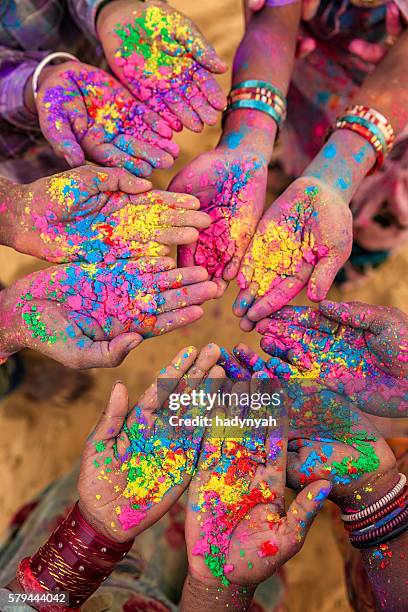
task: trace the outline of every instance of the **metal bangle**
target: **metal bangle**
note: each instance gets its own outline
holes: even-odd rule
[[[78,58],[71,54],[63,52],[53,52],[41,60],[34,72],[32,78],[32,88],[34,99],[36,99],[38,94],[38,84],[40,75],[43,69],[50,63],[57,59],[62,59],[74,61],[79,62]]]

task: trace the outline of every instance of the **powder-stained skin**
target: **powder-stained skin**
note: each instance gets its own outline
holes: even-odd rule
[[[43,134],[58,153],[65,157],[70,165],[81,165],[86,158],[106,166],[124,167],[137,176],[148,176],[154,168],[170,168],[178,152],[178,146],[171,141],[172,131],[166,122],[142,103],[138,101],[113,77],[102,70],[82,63],[70,62],[68,69],[54,68],[41,85],[37,102],[40,124]]]
[[[167,245],[193,242],[199,233],[194,228],[206,228],[212,220],[199,210],[199,202],[190,196],[156,191],[147,191],[149,183],[132,178],[129,174],[130,184],[126,185],[126,172],[118,170],[99,169],[86,166],[79,169],[52,176],[27,185],[14,185],[5,196],[1,208],[12,229],[9,234],[14,236],[13,247],[20,251],[54,262],[85,261],[89,263],[105,262],[112,263],[117,259],[165,255],[168,251]],[[123,182],[129,193],[120,190],[118,182],[121,173]]]
[[[193,23],[182,14],[168,6],[154,5],[136,10],[132,2],[129,7],[113,11],[111,15],[100,27],[100,34],[105,53],[112,69],[118,77],[138,99],[165,118],[173,129],[180,131],[183,125],[195,131],[200,131],[205,123],[214,124],[226,102],[225,96],[210,73],[215,72],[224,72],[226,67]]]

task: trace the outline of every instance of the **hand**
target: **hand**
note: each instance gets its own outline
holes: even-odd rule
[[[285,307],[272,318],[261,321],[257,326],[257,331],[262,335],[261,346],[266,353],[285,361],[288,365],[286,379],[316,378],[322,385],[342,394],[358,405],[363,411],[383,417],[408,416],[408,404],[406,399],[408,390],[408,317],[396,309],[353,302],[349,303],[321,302],[318,311],[303,307]]]
[[[234,347],[234,354],[239,364],[257,378],[276,378],[283,386],[284,401],[282,405],[289,407],[286,414],[289,434],[287,476],[289,486],[297,490],[316,480],[327,479],[333,484],[330,498],[344,510],[358,511],[364,504],[369,505],[393,488],[397,479],[396,461],[394,455],[386,443],[367,417],[362,414],[348,399],[334,391],[327,389],[317,380],[293,375],[288,379],[286,365],[279,357],[274,357],[267,363],[244,343]]]
[[[71,167],[82,165],[86,159],[107,166],[123,167],[137,176],[149,176],[154,168],[170,168],[178,154],[178,146],[171,141],[172,131],[166,122],[155,113],[133,97],[115,78],[98,68],[78,62],[72,61],[45,69],[37,97],[36,104],[41,130],[57,154],[63,157]]]
[[[174,130],[180,131],[183,125],[196,132],[201,131],[204,123],[212,125],[218,121],[219,112],[226,106],[226,99],[211,73],[224,73],[227,67],[198,29],[188,18],[160,0],[151,0],[146,3],[136,3],[132,0],[122,0],[105,6],[101,11],[97,23],[98,33],[108,62],[112,70],[125,86],[139,99],[164,118]]]
[[[204,379],[223,379],[223,370],[215,365],[220,352],[216,345],[210,344],[199,352],[193,347],[184,348],[160,374],[156,381],[146,390],[133,409],[129,410],[127,388],[121,383],[115,383],[109,403],[85,447],[78,485],[81,510],[98,531],[115,540],[126,541],[142,532],[162,517],[176,501],[187,487],[196,468],[203,431],[202,427],[172,427],[169,422],[168,401],[170,395],[183,392],[186,387],[199,390]],[[192,415],[192,409],[190,405],[186,413]]]
[[[266,161],[252,152],[240,149],[238,153],[223,146],[219,146],[213,151],[203,154],[194,160],[178,174],[169,186],[170,191],[182,192],[195,195],[201,201],[201,210],[207,213],[212,219],[212,225],[201,232],[197,243],[179,249],[179,265],[183,266],[196,264],[206,267],[210,277],[218,284],[220,294],[225,290],[227,283],[237,275],[240,263],[263,211],[266,190],[267,172]]]
[[[327,481],[316,482],[304,489],[285,512],[284,494],[286,463],[286,442],[275,432],[264,435],[259,430],[242,430],[242,438],[212,437],[210,431],[204,441],[197,473],[189,486],[186,525],[186,536],[190,574],[206,584],[241,585],[255,585],[269,577],[302,548],[307,531],[323,501],[330,491]]]
[[[216,289],[215,284],[207,280],[207,272],[201,268],[176,269],[173,260],[166,258],[157,259],[149,258],[136,261],[119,260],[112,265],[102,264],[73,264],[48,268],[20,280],[0,293],[0,304],[1,354],[9,355],[25,347],[33,348],[72,368],[109,367],[118,365],[130,350],[145,338],[163,334],[193,322],[201,317],[204,312],[197,305],[215,297]]]
[[[212,223],[209,216],[197,210],[201,204],[191,196],[155,191],[146,191],[152,186],[148,181],[137,179],[123,169],[103,169],[91,166],[85,166],[80,168],[39,180],[27,185],[12,185],[3,203],[5,209],[4,242],[19,251],[54,262],[85,261],[91,263],[104,262],[111,263],[118,259],[165,255],[169,252],[167,245],[192,243],[198,238],[198,230],[207,227]]]
[[[234,313],[239,317],[244,317],[241,323],[241,328],[247,331],[253,328],[255,322],[277,311],[292,300],[307,284],[308,288],[308,298],[314,301],[320,301],[325,298],[339,270],[350,255],[352,243],[352,220],[351,213],[347,205],[338,194],[319,181],[303,177],[293,182],[289,187],[269,208],[259,223],[257,230],[244,258],[238,278],[238,283],[242,290],[238,296],[234,305]]]

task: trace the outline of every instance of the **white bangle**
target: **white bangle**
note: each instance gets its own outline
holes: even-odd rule
[[[43,58],[36,68],[32,76],[32,88],[34,99],[38,98],[37,97],[38,91],[38,84],[40,75],[43,69],[50,63],[56,59],[62,59],[74,61],[79,62],[78,58],[68,53],[62,52],[54,52]]]
[[[399,473],[399,480],[390,492],[374,503],[360,511],[356,513],[350,514],[341,514],[341,519],[345,522],[354,522],[359,520],[370,516],[376,512],[381,508],[385,506],[398,496],[403,489],[407,481],[405,474]]]

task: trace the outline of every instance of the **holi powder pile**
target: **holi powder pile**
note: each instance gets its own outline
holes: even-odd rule
[[[199,40],[194,35],[187,21],[180,15],[155,6],[145,9],[140,16],[136,16],[132,23],[117,26],[115,32],[122,42],[115,54],[116,65],[120,67],[126,80],[130,82],[134,91],[141,100],[149,101],[150,99],[174,93],[185,96],[189,100],[192,95],[192,88],[195,72],[198,66],[190,54],[178,41],[187,41],[186,46],[199,45]]]
[[[228,559],[231,537],[238,524],[249,519],[249,513],[256,505],[273,503],[276,495],[265,481],[259,481],[255,486],[251,484],[259,465],[266,462],[265,442],[246,432],[241,440],[232,439],[210,438],[204,443],[203,459],[201,465],[197,504],[192,508],[200,525],[200,535],[192,551],[194,555],[203,557],[205,563],[213,575],[221,580],[222,584],[227,586],[230,582],[227,576],[235,569]],[[271,541],[267,540],[261,544],[257,554],[262,558],[276,553],[278,549]],[[253,566],[253,562],[241,555],[241,560],[250,570]],[[276,516],[271,516],[271,521],[276,523]]]
[[[202,201],[202,210],[211,216],[212,222],[211,226],[200,233],[195,253],[195,264],[206,267],[211,277],[221,277],[226,266],[233,258],[240,249],[244,240],[253,232],[254,221],[251,215],[251,208],[248,204],[253,196],[251,182],[262,165],[254,158],[235,160],[230,163],[214,162],[215,179],[207,178],[204,173],[200,180],[200,191],[210,190],[216,192],[209,203]]]
[[[76,337],[74,324],[84,331],[85,336],[92,337],[102,329],[105,338],[110,338],[113,332],[118,333],[118,324],[121,332],[138,330],[142,333],[149,333],[154,327],[160,307],[164,302],[161,291],[168,288],[167,281],[164,287],[161,275],[149,271],[149,265],[136,262],[119,260],[110,265],[102,264],[74,264],[48,269],[32,275],[28,291],[21,298],[17,308],[21,313],[23,321],[34,337],[46,342],[54,342],[56,337],[54,332],[48,329],[41,313],[41,306],[33,305],[33,300],[46,300],[63,306],[68,324],[65,331],[67,337]],[[179,288],[182,284],[181,275],[172,284],[172,288]]]
[[[304,229],[317,222],[317,213],[314,207],[314,203],[319,189],[313,185],[305,189],[304,196],[297,201],[295,205],[289,203],[284,219],[279,222],[269,221],[264,231],[255,233],[250,251],[245,256],[243,269],[238,278],[238,283],[241,288],[246,288],[251,280],[258,285],[258,295],[263,296],[287,278],[296,276],[304,262],[314,266],[320,258],[328,253],[327,247],[317,247],[313,233]],[[285,213],[284,205],[282,205],[283,214]]]
[[[115,462],[111,460],[111,455],[103,456],[105,449],[104,444],[97,443],[96,449],[102,458],[97,457],[94,464],[98,471],[98,480],[113,484],[118,495],[118,504],[115,510],[122,530],[128,530],[140,524],[145,518],[150,509],[164,500],[165,496],[177,486],[181,487],[178,494],[185,488],[197,465],[203,431],[199,428],[171,428],[161,417],[155,417],[154,424],[149,424],[139,407],[136,406],[132,412],[132,425],[125,425],[123,430],[127,437],[128,447],[124,455],[115,454]],[[114,483],[118,479],[125,482],[124,487]],[[100,494],[96,499],[104,501]]]
[[[82,126],[76,137],[82,138],[86,135],[91,135],[95,145],[111,142],[117,135],[128,135],[171,152],[174,148],[170,141],[155,133],[144,121],[145,108],[139,103],[121,86],[109,75],[101,70],[94,70],[90,69],[82,69],[77,72],[70,70],[63,73],[61,77],[65,84],[46,88],[43,99],[43,104],[47,114],[47,121],[50,134],[56,136],[66,130],[67,117],[75,130],[76,126]],[[171,130],[167,129],[167,136],[171,138]],[[127,144],[123,141],[122,148]]]
[[[160,232],[171,227],[162,221],[163,214],[173,209],[162,198],[160,192],[154,191],[130,197],[120,192],[111,193],[107,192],[91,195],[75,178],[61,175],[49,179],[48,195],[54,206],[40,214],[33,199],[27,209],[27,217],[39,234],[45,249],[45,255],[49,260],[58,261],[82,260],[91,263],[101,262],[112,263],[117,259],[146,256],[157,256],[163,253],[163,246],[156,241],[160,238]],[[65,205],[67,211],[63,218],[57,218],[54,210]],[[178,207],[177,212],[181,216],[186,213],[184,209]],[[177,201],[182,204],[183,196],[177,196]]]

